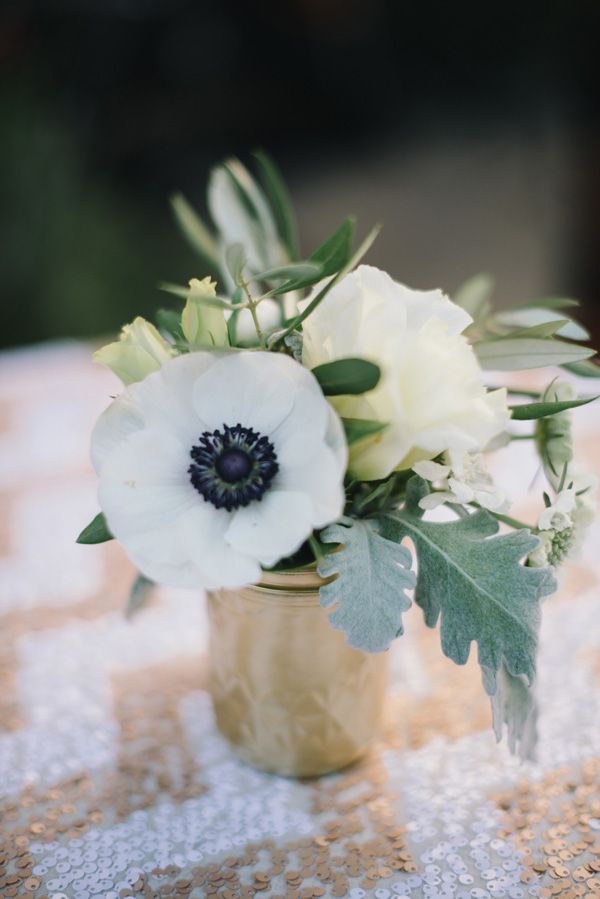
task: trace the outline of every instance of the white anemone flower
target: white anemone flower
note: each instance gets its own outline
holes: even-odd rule
[[[502,489],[496,486],[483,464],[483,457],[481,453],[465,453],[452,451],[446,454],[449,464],[441,464],[427,460],[415,464],[412,469],[419,475],[434,484],[436,491],[422,498],[419,503],[420,507],[426,510],[434,509],[446,502],[460,504],[475,502],[484,508],[495,511],[506,507],[507,503],[506,495]]]
[[[291,358],[276,353],[200,351],[174,358],[140,382],[129,386],[101,415],[92,435],[92,460],[99,477],[99,502],[111,531],[143,574],[156,582],[179,587],[232,588],[259,581],[260,570],[297,551],[313,530],[335,521],[343,511],[347,447],[341,422],[326,400],[314,376]]]

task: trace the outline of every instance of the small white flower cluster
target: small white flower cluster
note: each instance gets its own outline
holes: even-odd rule
[[[444,454],[445,464],[427,460],[416,463],[413,467],[413,471],[433,485],[434,491],[421,499],[418,505],[425,510],[432,510],[446,503],[463,505],[473,503],[489,510],[498,510],[507,508],[507,500],[504,491],[495,485],[490,475],[484,467],[482,453],[451,450]]]
[[[551,503],[544,508],[538,519],[538,535],[540,539],[540,545],[528,558],[528,565],[535,567],[556,566],[565,559],[567,555],[573,555],[581,546],[586,531],[595,516],[596,504],[595,496],[597,488],[598,480],[593,474],[580,474],[574,476],[566,488],[560,489]]]

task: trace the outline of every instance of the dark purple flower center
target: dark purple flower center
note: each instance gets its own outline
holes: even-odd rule
[[[260,501],[279,469],[277,458],[273,445],[268,438],[239,423],[232,427],[224,424],[222,430],[206,431],[200,436],[198,443],[191,448],[190,455],[193,461],[188,470],[192,485],[203,497],[217,508],[225,508],[228,512],[256,501]]]

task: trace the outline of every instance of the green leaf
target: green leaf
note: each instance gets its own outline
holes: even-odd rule
[[[322,266],[314,263],[304,262],[297,262],[264,271],[254,276],[254,280],[260,279],[266,281],[285,279],[295,279],[302,280],[306,279],[311,283],[315,280],[319,280],[323,274]],[[277,291],[272,294],[276,295]]]
[[[330,238],[329,238],[316,250],[309,257],[309,261],[320,265],[322,269],[322,276],[327,276],[336,273],[347,263],[351,253],[356,221],[353,217],[348,217]]]
[[[182,194],[178,193],[170,197],[171,205],[177,222],[183,234],[193,249],[197,251],[202,258],[213,271],[218,271],[220,267],[219,255],[216,242],[208,229]]]
[[[157,327],[178,341],[183,341],[184,337],[181,325],[181,317],[179,313],[174,310],[161,308],[155,312],[155,320]]]
[[[270,156],[261,150],[256,150],[254,154],[262,181],[270,201],[280,234],[291,259],[296,260],[299,255],[298,246],[297,229],[293,207],[290,195],[284,180],[279,170]]]
[[[125,613],[126,617],[130,618],[146,604],[156,584],[140,573],[136,578],[131,588]]]
[[[109,530],[103,513],[99,512],[95,517],[82,531],[79,535],[76,542],[80,544],[97,544],[108,541],[113,539],[113,536]]]
[[[550,297],[536,300],[519,306],[518,309],[535,309],[539,308],[548,309],[555,309],[576,307],[581,305],[579,300],[568,298]]]
[[[595,350],[553,339],[525,338],[508,338],[477,342],[473,347],[483,368],[490,370],[523,370],[581,361],[594,355]]]
[[[336,232],[309,257],[308,264],[313,264],[318,270],[316,274],[309,274],[303,277],[299,276],[289,280],[272,292],[273,296],[293,291],[307,288],[323,278],[336,273],[346,264],[350,255],[355,225],[354,219],[348,218]]]
[[[537,740],[537,723],[538,711],[533,688],[528,686],[524,677],[511,675],[503,659],[501,666],[498,671],[483,667],[482,672],[484,687],[491,700],[494,733],[498,742],[502,739],[505,724],[506,724],[509,750],[514,754],[518,754],[521,759],[534,760]]]
[[[382,516],[382,535],[397,541],[407,537],[413,541],[418,555],[418,577],[415,600],[424,612],[426,624],[433,628],[441,617],[442,652],[458,664],[466,664],[472,640],[477,641],[479,665],[498,671],[504,657],[511,675],[524,674],[531,683],[534,677],[540,615],[539,599],[556,589],[550,569],[526,567],[519,561],[539,545],[539,540],[526,529],[496,537],[499,526],[494,517],[483,510],[451,522],[439,523],[424,520],[417,502],[428,492],[427,484],[418,476],[408,481],[406,505],[403,509]]]
[[[487,318],[491,310],[490,298],[494,289],[495,281],[489,274],[481,273],[475,275],[462,284],[453,297],[454,302],[463,308],[473,319],[475,323],[480,323]]]
[[[563,401],[545,402],[542,401],[511,406],[513,420],[529,420],[542,418],[552,415],[587,404],[596,400],[598,396]]]
[[[343,550],[328,555],[319,562],[318,571],[322,578],[336,578],[320,588],[321,606],[326,609],[336,607],[328,618],[334,628],[345,631],[348,644],[367,652],[380,652],[386,650],[393,639],[403,633],[402,614],[410,608],[411,602],[405,591],[415,586],[415,577],[411,569],[411,556],[408,549],[381,536],[376,529],[377,522],[346,519],[342,523],[331,525],[321,533],[321,542],[343,545]]]
[[[243,270],[246,263],[246,256],[244,248],[241,243],[234,243],[226,248],[225,257],[226,264],[233,280],[236,285],[240,283]]]
[[[388,424],[372,420],[349,418],[341,418],[344,428],[348,445],[352,445],[362,439],[376,434],[381,432],[387,428]]]
[[[206,295],[200,292],[194,292],[194,297],[200,302],[209,306],[221,309],[232,309],[232,303],[227,299],[222,297]],[[158,288],[162,291],[187,300],[192,290],[189,286],[178,285],[168,282],[160,282]]]
[[[520,338],[551,338],[565,327],[564,326],[569,324],[569,319],[553,319],[553,320],[521,328],[514,330],[507,334],[494,339],[499,340],[504,340]]]
[[[594,360],[591,359],[572,363],[566,363],[562,365],[563,368],[573,374],[581,377],[592,378],[600,378],[600,366]]]
[[[590,336],[589,332],[578,322],[568,315],[562,314],[552,309],[541,308],[534,305],[513,309],[509,309],[494,315],[494,322],[501,326],[521,330],[526,329],[547,327],[549,333],[557,333],[566,339],[577,340],[588,340]],[[530,336],[537,336],[534,332],[530,330]],[[513,330],[512,336],[518,333]],[[545,336],[541,331],[539,336]],[[549,330],[553,324],[553,329]]]
[[[320,385],[323,392],[326,396],[348,395],[356,395],[364,393],[376,387],[380,379],[381,373],[377,365],[364,359],[346,358],[319,365],[312,370]]]
[[[339,272],[329,280],[303,311],[296,316],[289,324],[285,331],[282,332],[274,343],[272,348],[275,349],[284,341],[287,336],[298,328],[326,296],[330,289],[358,265],[363,256],[367,253],[381,229],[381,225],[376,225],[371,230],[366,237],[357,250]]]

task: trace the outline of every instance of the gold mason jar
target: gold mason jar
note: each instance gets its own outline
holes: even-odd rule
[[[319,604],[318,588],[323,582],[312,567],[291,572],[265,572],[259,585],[233,590],[216,591],[208,595],[211,667],[210,687],[218,728],[243,760],[260,769],[286,776],[316,776],[344,767],[363,755],[378,732],[387,684],[387,654],[366,654],[347,645],[344,634],[330,627],[327,613]]]

